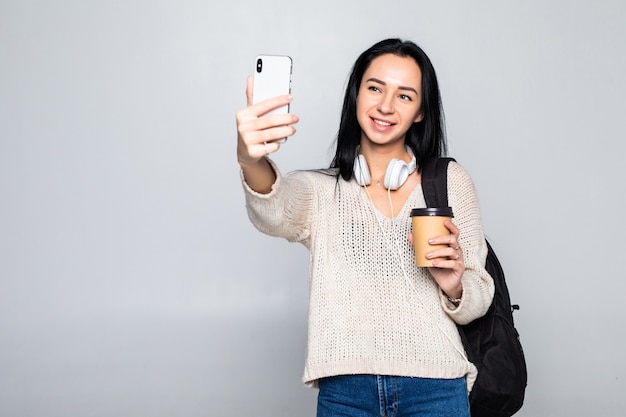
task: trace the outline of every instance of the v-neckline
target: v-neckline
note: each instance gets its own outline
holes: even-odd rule
[[[415,193],[419,191],[423,197],[423,191],[421,182],[420,181],[408,195],[405,201],[400,209],[397,214],[398,215],[394,215],[392,210],[392,218],[380,211],[371,198],[367,190],[363,189],[365,187],[356,184],[360,189],[359,191],[362,197],[366,202],[372,211],[378,216],[387,221],[392,221],[398,219],[406,213],[408,217],[407,206],[410,201],[415,201]]]

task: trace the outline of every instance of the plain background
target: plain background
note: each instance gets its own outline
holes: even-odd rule
[[[308,255],[304,247],[260,234],[248,222],[235,154],[235,112],[245,105],[245,81],[257,53],[290,54],[294,61],[292,111],[301,117],[297,133],[274,157],[283,171],[323,167],[330,163],[346,78],[357,55],[379,39],[397,36],[414,40],[426,50],[437,69],[446,113],[451,154],[468,169],[478,189],[485,229],[504,264],[513,301],[522,306],[515,316],[528,360],[529,380],[526,403],[519,416],[624,416],[626,410],[624,235],[624,149],[626,5],[622,0],[438,1],[215,1],[183,0],[80,1],[2,0],[0,4],[0,413],[1,417],[198,416],[314,416],[316,391],[301,386],[308,296]]]

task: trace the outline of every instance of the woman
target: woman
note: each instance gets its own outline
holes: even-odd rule
[[[420,180],[421,167],[427,158],[444,155],[445,143],[440,96],[435,72],[426,54],[414,42],[390,39],[377,43],[360,55],[352,70],[345,95],[335,157],[329,170],[296,172],[284,177],[268,156],[281,148],[278,139],[294,135],[298,117],[291,114],[261,116],[268,111],[291,101],[291,96],[279,97],[252,105],[252,79],[248,77],[248,106],[237,113],[238,155],[250,221],[262,232],[304,244],[310,251],[310,298],[307,354],[303,379],[307,385],[319,387],[317,416],[469,416],[468,394],[476,375],[476,368],[466,359],[455,324],[465,324],[486,313],[493,296],[493,282],[484,268],[486,250],[477,197],[471,179],[459,164],[451,162],[448,172],[449,201],[454,213],[453,222],[445,222],[450,234],[430,238],[431,245],[444,244],[446,249],[432,250],[427,256],[434,259],[433,268],[416,268],[411,234],[410,209],[425,206]]]

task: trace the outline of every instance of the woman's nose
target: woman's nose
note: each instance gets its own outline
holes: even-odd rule
[[[389,113],[393,113],[394,109],[393,105],[393,101],[391,95],[387,94],[383,94],[380,98],[380,100],[378,106],[378,110],[382,113],[388,114]]]

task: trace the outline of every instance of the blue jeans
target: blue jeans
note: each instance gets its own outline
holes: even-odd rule
[[[452,379],[436,379],[367,375],[347,375],[327,378],[319,380],[319,389],[317,411],[317,417],[466,417],[470,417],[467,388],[465,378]]]

